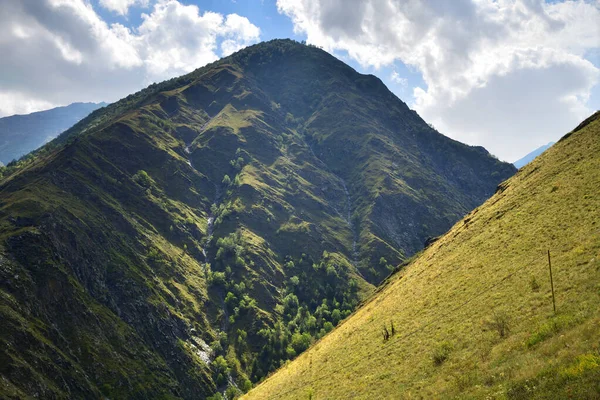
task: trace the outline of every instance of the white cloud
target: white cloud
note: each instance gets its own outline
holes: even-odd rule
[[[195,6],[186,6],[175,0],[159,0],[137,28],[129,28],[119,24],[108,25],[95,11],[89,3],[83,0],[2,0],[0,4],[0,54],[4,55],[0,67],[0,116],[9,115],[15,112],[27,112],[77,101],[114,101],[152,83],[189,72],[230,52],[258,41],[261,31],[246,18],[233,14],[225,16],[207,11],[202,12]]]
[[[400,60],[421,72],[427,88],[415,88],[415,109],[444,133],[464,142],[483,145],[502,158],[512,161],[535,147],[558,137],[573,127],[590,112],[585,105],[592,87],[598,83],[600,70],[583,57],[600,46],[600,2],[571,1],[551,4],[536,0],[458,0],[450,2],[441,0],[356,0],[352,2],[337,0],[277,0],[278,10],[292,19],[296,33],[306,33],[308,42],[321,46],[330,52],[343,50],[365,67],[381,67]]]
[[[236,14],[228,15],[220,33],[226,38],[221,45],[222,52],[224,56],[229,55],[255,42],[259,41],[260,33],[260,29],[249,22],[247,19]]]
[[[395,70],[391,73],[390,78],[390,80],[395,83],[401,86],[405,87],[408,83],[407,79],[400,76],[400,74],[396,71]]]
[[[109,10],[121,15],[126,15],[128,12],[130,7],[134,6],[132,5],[148,6],[148,0],[99,0],[100,5],[105,8]]]
[[[5,115],[26,114],[41,110],[49,109],[55,106],[55,104],[42,100],[37,100],[18,92],[10,92],[0,92],[0,105],[4,105],[3,111]]]

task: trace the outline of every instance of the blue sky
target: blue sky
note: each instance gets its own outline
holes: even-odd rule
[[[600,106],[600,3],[596,1],[490,0],[422,1],[386,0],[228,0],[216,1],[184,0],[2,0],[0,4],[0,52],[6,57],[0,65],[0,116],[30,112],[79,101],[115,101],[152,83],[183,74],[250,44],[275,38],[291,38],[317,45],[362,72],[377,75],[399,97],[443,134],[472,145],[482,145],[503,160],[514,161],[539,146],[558,139]]]

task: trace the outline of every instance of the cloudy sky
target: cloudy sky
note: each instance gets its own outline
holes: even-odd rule
[[[540,145],[557,139],[600,106],[600,0],[571,1],[501,0],[74,0],[0,0],[0,116],[30,112],[78,101],[115,101],[152,83],[185,73],[246,46],[263,40],[288,37],[318,45],[362,72],[376,74],[403,100],[442,133],[466,143],[482,145],[503,160],[514,161]]]

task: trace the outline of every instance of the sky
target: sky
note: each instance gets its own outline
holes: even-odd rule
[[[375,74],[400,98],[440,132],[464,143],[483,146],[500,159],[513,162],[543,144],[555,141],[600,107],[600,0],[561,1],[525,0],[99,0],[0,0],[0,116],[27,113],[80,101],[113,102],[150,84],[184,74],[254,43],[275,38],[291,38],[317,45],[363,73]]]

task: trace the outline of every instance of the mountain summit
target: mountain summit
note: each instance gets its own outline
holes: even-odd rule
[[[372,75],[362,75],[320,49],[285,39],[255,45],[177,79],[158,84],[96,111],[30,157],[5,171],[0,186],[0,314],[4,326],[0,335],[3,384],[2,390],[12,396],[142,398],[199,398],[221,391],[247,391],[255,382],[307,348],[313,340],[326,334],[399,264],[421,249],[425,241],[446,231],[451,225],[494,193],[498,184],[516,172],[514,166],[496,160],[484,148],[464,145],[437,133]]]

